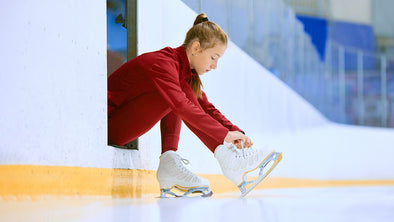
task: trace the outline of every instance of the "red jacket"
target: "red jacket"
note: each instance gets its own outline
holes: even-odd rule
[[[182,88],[187,87],[190,89],[190,82],[193,75],[195,75],[191,70],[189,62],[186,53],[185,48],[182,46],[177,48],[172,48],[168,47],[157,51],[143,54],[127,62],[109,77],[108,82],[108,109],[109,117],[116,107],[120,107],[142,93],[157,91],[168,103],[171,109],[185,121],[208,135],[222,143],[229,130],[232,131],[241,131],[238,127],[234,125],[219,112],[208,100],[205,94],[198,101],[200,106],[194,103],[187,97]]]

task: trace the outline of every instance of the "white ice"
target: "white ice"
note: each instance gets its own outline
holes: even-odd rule
[[[342,187],[336,188],[283,189],[254,190],[244,199],[239,198],[239,192],[224,194],[217,194],[210,198],[170,198],[162,199],[154,197],[127,199],[89,200],[73,200],[9,202],[0,202],[0,221],[7,221],[92,221],[97,222],[122,221],[165,222],[202,221],[206,222],[221,221],[229,222],[244,221],[250,222],[259,221],[324,222],[346,222],[350,221],[365,222],[375,221],[384,222],[392,222],[394,217],[394,187]]]

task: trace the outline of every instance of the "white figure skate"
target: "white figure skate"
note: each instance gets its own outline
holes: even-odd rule
[[[212,192],[209,188],[209,181],[196,175],[186,168],[184,165],[189,163],[186,159],[182,159],[176,152],[172,151],[167,151],[160,156],[160,161],[159,166],[157,172],[157,178],[160,184],[161,192],[160,197],[163,198],[167,197],[167,194],[173,195],[174,197],[178,197],[187,196],[194,193],[201,193],[201,197],[207,197],[212,196]],[[176,194],[170,190],[174,188],[180,191],[185,192],[183,195]]]
[[[225,176],[238,186],[241,192],[241,197],[245,196],[263,180],[273,169],[279,162],[282,158],[282,154],[276,152],[272,149],[268,147],[261,149],[257,149],[251,148],[243,149],[243,143],[242,146],[242,150],[237,149],[233,144],[225,142],[223,145],[219,145],[215,150],[214,154],[218,161]],[[247,175],[258,169],[260,170],[256,179],[248,181]],[[247,187],[250,183],[252,185]],[[270,166],[266,165],[270,164]]]

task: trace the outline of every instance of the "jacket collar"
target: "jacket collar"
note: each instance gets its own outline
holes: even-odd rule
[[[191,80],[193,75],[195,75],[193,71],[191,69],[189,61],[184,46],[182,46],[175,48],[175,49],[180,59],[180,79],[184,79],[186,82],[190,83]]]

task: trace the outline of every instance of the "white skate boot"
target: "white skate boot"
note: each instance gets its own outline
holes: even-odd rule
[[[225,142],[223,145],[219,145],[215,150],[214,154],[218,161],[225,176],[238,186],[241,192],[241,197],[244,197],[246,195],[264,179],[273,169],[282,158],[282,154],[276,152],[272,149],[267,147],[267,148],[260,149],[248,148],[240,150],[234,145],[230,143]],[[256,179],[248,181],[247,175],[260,168],[260,170]],[[252,185],[247,188],[248,184],[252,184]],[[271,162],[270,166],[266,166]]]
[[[168,194],[178,197],[187,196],[193,193],[201,193],[201,197],[207,197],[212,196],[212,192],[209,188],[209,181],[196,175],[186,168],[184,165],[189,163],[186,159],[182,159],[176,152],[172,151],[167,151],[160,156],[160,161],[159,166],[157,172],[157,178],[160,184],[161,192],[160,198],[164,198]],[[183,195],[178,195],[171,191],[172,188],[175,188],[180,191],[185,192]]]

